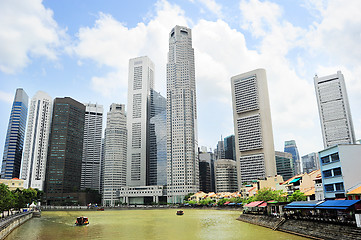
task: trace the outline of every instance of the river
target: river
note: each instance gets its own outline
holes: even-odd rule
[[[204,210],[184,209],[185,214],[182,216],[176,216],[176,209],[154,210],[116,210],[94,211],[42,211],[42,218],[34,218],[28,221],[13,231],[5,240],[17,240],[21,239],[32,240],[100,239],[125,239],[129,240],[134,239],[140,240],[144,239],[151,240],[179,240],[183,239],[218,240],[225,239],[229,240],[236,239],[289,239],[300,240],[305,238],[246,223],[235,220],[239,215],[239,211],[215,210]],[[85,216],[89,218],[90,224],[86,226],[75,226],[75,221],[77,216]]]

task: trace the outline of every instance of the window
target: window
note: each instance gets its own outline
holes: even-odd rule
[[[335,154],[331,154],[331,156],[332,162],[339,161],[339,157],[338,153],[333,153]]]
[[[327,171],[323,171],[323,175],[325,178],[330,177],[332,177],[332,171],[330,170],[325,170]]]
[[[344,191],[344,186],[342,182],[340,183],[336,183],[335,185],[336,191]]]
[[[326,185],[325,186],[325,191],[328,192],[333,192],[334,190],[333,184],[328,184]]]
[[[342,174],[340,166],[339,168],[337,168],[333,169],[333,176],[341,176]]]
[[[325,164],[330,162],[330,160],[329,156],[324,156],[326,157],[322,157],[321,160],[322,164]]]

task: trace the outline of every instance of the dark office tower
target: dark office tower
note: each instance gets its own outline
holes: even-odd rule
[[[20,174],[20,170],[23,148],[27,115],[28,107],[28,96],[22,88],[17,88],[10,116],[4,149],[3,159],[0,178],[5,179],[19,178]]]
[[[151,99],[149,127],[149,142],[148,146],[149,150],[149,185],[167,185],[167,156],[166,147],[167,141],[166,128],[166,99],[157,92],[151,89]]]
[[[296,175],[301,173],[302,171],[300,159],[299,153],[297,148],[295,140],[291,140],[289,141],[285,141],[284,153],[285,152],[287,152],[292,154],[294,170],[294,174]]]
[[[48,154],[45,190],[47,204],[78,204],[77,192],[80,190],[81,180],[81,169],[83,149],[84,126],[85,120],[85,105],[69,97],[63,98],[55,98],[53,106],[53,110],[50,137]]]
[[[235,142],[235,137],[236,136],[232,135],[225,138],[224,139],[224,143],[225,159],[231,159],[236,160]]]
[[[207,148],[203,147],[199,150],[199,177],[200,191],[206,192],[206,193],[215,191],[214,174],[214,161],[213,156],[215,155],[211,152],[207,152]]]
[[[290,153],[275,151],[275,156],[277,172],[277,175],[281,175],[282,176],[284,181],[288,180],[289,179],[295,175],[294,172],[294,168],[293,163],[292,154]]]

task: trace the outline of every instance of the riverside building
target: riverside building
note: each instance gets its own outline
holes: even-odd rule
[[[84,128],[85,116],[85,106],[81,103],[69,97],[63,98],[55,98],[53,105],[53,109],[50,135],[49,142],[49,148],[47,162],[45,193],[46,201],[48,205],[72,204],[77,204],[79,200],[78,195],[81,183],[81,169],[83,149]]]
[[[115,206],[119,204],[119,190],[126,185],[127,150],[127,134],[126,121],[125,108],[124,104],[120,104],[112,103],[109,111],[107,114],[107,122],[105,130],[104,151],[104,172],[103,195],[103,206]]]
[[[21,162],[23,152],[23,148],[27,116],[28,108],[28,96],[22,88],[18,88],[15,95],[10,116],[4,148],[3,158],[0,179],[6,179],[19,178],[20,174]]]
[[[351,114],[344,78],[343,74],[339,71],[335,74],[323,77],[318,77],[317,74],[314,78],[314,82],[321,126],[324,146],[326,148],[339,144],[355,144],[355,137]]]
[[[190,28],[179,26],[175,26],[171,31],[169,35],[169,48],[167,66],[167,191],[169,203],[182,203],[186,194],[198,192],[199,188],[199,164],[198,157],[197,124],[196,93],[195,75],[194,50],[192,47],[192,32]]]
[[[39,90],[31,100],[29,108],[29,118],[27,128],[22,166],[22,170],[21,179],[25,180],[25,188],[36,188],[43,191],[46,171],[47,158],[51,119],[52,107],[52,98],[46,93]]]
[[[100,184],[101,178],[100,176],[101,172],[101,153],[102,143],[103,109],[103,105],[88,103],[84,104],[86,108],[85,113],[84,138],[83,149],[82,163],[81,180],[81,190],[90,189],[97,190],[99,193],[101,188]]]
[[[231,78],[234,127],[236,142],[236,153],[237,161],[238,181],[239,189],[243,183],[251,182],[258,179],[276,175],[275,154],[274,147],[272,126],[270,108],[268,93],[266,73],[265,69],[259,69],[235,76]]]

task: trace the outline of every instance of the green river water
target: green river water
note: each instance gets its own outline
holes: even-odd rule
[[[176,216],[176,209],[167,209],[163,210],[116,210],[94,211],[50,211],[42,212],[42,217],[31,219],[13,231],[5,240],[17,240],[21,239],[32,240],[101,239],[142,239],[153,240],[157,239],[162,240],[183,239],[187,240],[202,239],[206,240],[237,239],[292,239],[296,240],[307,239],[301,237],[261,227],[236,220],[240,213],[239,211],[214,210],[204,210],[184,209],[185,214],[182,216]],[[75,226],[75,221],[77,216],[85,216],[89,218],[90,225],[85,226]]]

